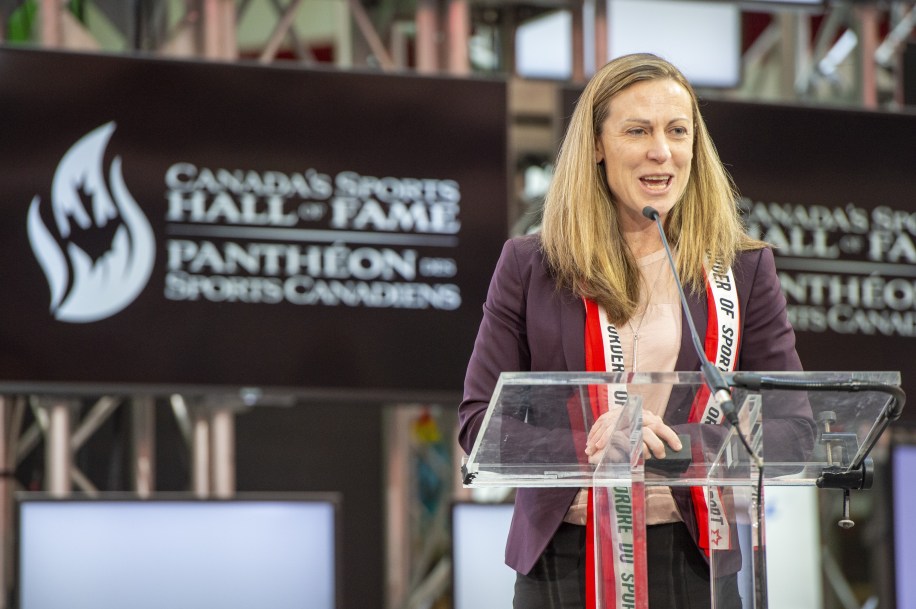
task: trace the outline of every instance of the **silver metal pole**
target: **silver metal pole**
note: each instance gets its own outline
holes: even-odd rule
[[[389,54],[365,9],[358,0],[347,0],[347,4],[354,21],[381,67],[385,71],[390,71],[394,69],[394,63]]]
[[[40,5],[40,21],[41,43],[43,47],[52,48],[61,46],[62,42],[62,23],[61,14],[64,9],[62,0],[41,0]]]
[[[73,451],[77,452],[117,409],[121,403],[120,398],[112,396],[106,396],[99,399],[82,419],[80,423],[73,431],[71,439],[71,446]]]
[[[798,32],[799,28],[799,16],[791,11],[783,11],[778,14],[781,32],[781,42],[780,97],[785,100],[792,100],[797,98],[795,86],[797,80],[800,48]]]
[[[439,27],[439,10],[437,0],[418,0],[415,11],[416,33],[416,64],[418,73],[435,73],[439,66],[437,38]]]
[[[594,70],[598,71],[609,61],[608,36],[609,36],[608,27],[607,2],[603,0],[593,1],[594,7]]]
[[[148,498],[155,489],[155,402],[153,396],[138,396],[133,398],[131,407],[132,467],[132,477],[135,492],[142,498]]]
[[[210,497],[210,423],[205,409],[198,403],[191,406],[191,481],[192,493],[201,498]]]
[[[293,0],[283,9],[282,14],[261,54],[259,58],[260,63],[269,63],[273,61],[286,36],[290,33],[296,14],[300,7],[302,0]]]
[[[411,558],[410,527],[410,513],[408,496],[410,484],[410,438],[411,408],[406,405],[397,405],[386,408],[383,419],[384,433],[384,441],[383,452],[385,460],[386,488],[386,562],[388,566],[387,581],[387,607],[405,606],[410,593],[409,587]]]
[[[64,497],[69,495],[72,489],[70,472],[73,460],[70,435],[72,402],[59,397],[39,399],[39,405],[46,413],[48,422],[45,437],[45,471],[46,475],[45,488],[50,495],[57,497]]]
[[[572,34],[571,38],[572,70],[571,79],[575,82],[580,83],[585,80],[585,57],[584,42],[585,38],[584,33],[584,0],[577,0],[570,5],[572,20]]]
[[[879,41],[879,10],[874,6],[860,6],[857,10],[861,27],[860,41],[861,59],[861,100],[864,107],[870,109],[878,108],[877,66],[875,56]]]
[[[221,498],[227,498],[234,495],[236,483],[235,472],[235,410],[230,406],[214,407],[211,411],[211,426],[210,430],[211,452],[211,471],[212,475],[211,486],[214,496]]]
[[[455,76],[466,76],[470,73],[469,44],[471,29],[470,7],[467,0],[448,0],[447,11],[448,60],[449,73]]]

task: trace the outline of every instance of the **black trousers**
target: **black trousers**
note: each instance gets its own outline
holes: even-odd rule
[[[647,526],[648,593],[650,609],[708,609],[710,605],[710,579],[708,566],[683,523]],[[529,575],[517,574],[513,607],[517,609],[583,609],[585,605],[585,557],[586,527],[563,523]],[[718,581],[718,598],[726,601],[724,606],[738,608],[742,606],[737,583],[737,576],[733,575]]]

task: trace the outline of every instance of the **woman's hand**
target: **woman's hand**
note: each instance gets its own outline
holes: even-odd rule
[[[598,417],[589,431],[586,443],[585,452],[589,458],[589,462],[594,464],[599,461],[610,439],[611,431],[615,428],[622,410],[622,408],[612,408]]]
[[[666,454],[665,445],[669,446],[672,450],[677,451],[681,450],[682,446],[680,439],[675,431],[664,423],[662,418],[652,412],[645,410],[643,412],[643,455],[645,459],[651,458],[653,456],[657,458],[664,458]]]
[[[598,464],[608,451],[615,451],[617,452],[607,457],[610,461],[630,463],[630,433],[617,429],[618,421],[624,409],[614,407],[597,418],[588,433],[588,437],[585,442],[585,453],[588,457],[588,462],[594,465]]]
[[[682,444],[676,432],[664,423],[663,419],[650,411],[643,410],[643,455],[645,459],[653,457],[664,458],[666,454],[666,445],[675,451],[681,450]],[[612,436],[612,431],[616,426],[622,409],[612,409],[598,417],[589,432],[586,443],[585,452],[591,463],[597,463],[600,459]],[[629,438],[620,436],[621,452],[625,455],[628,450],[626,444]]]

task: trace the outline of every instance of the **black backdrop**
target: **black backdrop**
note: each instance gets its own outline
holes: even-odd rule
[[[916,389],[916,252],[916,199],[911,191],[916,155],[916,115],[783,107],[711,102],[704,108],[712,135],[743,196],[750,231],[776,244],[777,265],[789,305],[789,314],[798,335],[798,349],[808,370],[900,370],[905,390],[912,395]],[[903,416],[916,420],[916,411],[909,407]]]
[[[275,387],[385,395],[458,395],[490,274],[507,230],[506,92],[504,83],[86,55],[0,48],[0,113],[4,118],[0,156],[0,240],[5,262],[0,273],[0,382],[79,384],[92,387],[214,385]]]

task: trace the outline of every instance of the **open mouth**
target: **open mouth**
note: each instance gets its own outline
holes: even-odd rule
[[[640,178],[641,183],[649,189],[652,190],[664,190],[669,186],[672,176],[668,175],[660,175],[656,176],[645,176]]]

